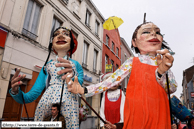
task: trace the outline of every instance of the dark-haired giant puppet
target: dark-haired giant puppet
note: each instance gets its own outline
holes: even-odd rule
[[[74,85],[78,87],[70,87],[69,91],[76,93],[85,94],[86,97],[92,96],[99,93],[103,92],[108,89],[116,85],[122,81],[126,76],[130,75],[130,76],[126,92],[126,96],[124,110],[124,125],[123,129],[171,129],[170,111],[169,106],[169,101],[167,95],[166,72],[168,72],[168,77],[170,88],[170,92],[172,93],[176,91],[177,84],[173,74],[170,70],[172,66],[174,58],[172,56],[169,52],[169,48],[163,38],[158,27],[154,24],[150,22],[141,24],[137,27],[133,35],[132,40],[132,48],[135,48],[136,53],[139,53],[138,57],[131,57],[126,60],[108,79],[100,83],[83,88],[78,85]],[[75,90],[79,88],[79,91]],[[111,128],[109,125],[107,128]],[[160,49],[163,48],[163,50]]]
[[[60,27],[55,30],[53,34],[52,41],[49,46],[50,52],[53,47],[53,51],[57,54],[56,60],[51,60],[48,62],[46,61],[44,69],[42,68],[36,81],[32,88],[28,93],[24,93],[20,90],[19,85],[23,84],[21,80],[26,76],[24,75],[19,75],[20,69],[17,69],[16,73],[12,78],[11,84],[12,88],[10,91],[10,93],[15,100],[19,103],[23,104],[22,98],[22,94],[26,103],[29,103],[35,100],[40,95],[44,88],[47,88],[43,95],[38,104],[35,112],[35,116],[34,121],[42,121],[44,117],[46,117],[51,114],[51,107],[53,103],[59,103],[60,101],[61,94],[63,82],[65,83],[62,98],[61,109],[61,114],[65,117],[66,123],[66,128],[71,129],[79,129],[79,122],[78,99],[76,94],[69,92],[67,87],[76,83],[82,85],[83,81],[83,70],[80,64],[76,61],[70,58],[72,54],[76,51],[77,47],[77,41],[71,31],[64,27]],[[68,81],[66,84],[64,80],[65,80],[68,75],[74,81]],[[47,60],[49,59],[50,53],[49,54]]]

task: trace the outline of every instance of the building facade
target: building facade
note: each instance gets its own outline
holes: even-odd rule
[[[191,67],[183,71],[183,79],[182,83],[183,89],[183,94],[181,95],[183,99],[183,104],[189,109],[194,110],[194,66],[191,66]]]
[[[134,56],[133,52],[132,52],[124,38],[121,37],[121,64],[123,64],[128,58],[133,57],[134,57]],[[128,76],[123,80],[122,84],[122,88],[125,93],[127,86],[129,78],[129,76]]]
[[[43,66],[48,54],[48,47],[51,37],[52,32],[59,26],[64,26],[71,29],[78,41],[77,51],[72,56],[73,59],[78,61],[82,65],[84,72],[84,81],[83,86],[85,86],[99,82],[99,78],[101,71],[102,54],[103,32],[102,24],[105,20],[93,3],[89,0],[0,0],[0,32],[6,32],[4,46],[1,46],[0,51],[1,52],[0,59],[1,64],[0,67],[1,72],[0,79],[0,118],[4,118],[6,120],[13,120],[17,121],[26,116],[23,106],[15,102],[9,94],[8,91],[10,88],[10,79],[16,71],[13,69],[20,67],[22,73],[26,74],[26,78],[23,80],[25,84],[20,87],[24,92],[28,92],[32,87],[42,66]],[[99,111],[100,96],[97,95],[86,100],[88,101],[96,111]],[[27,105],[29,116],[33,118],[34,116],[35,109],[40,98],[40,96],[37,100]],[[55,59],[55,55],[52,53],[50,59]],[[95,115],[92,112],[91,115]]]
[[[118,29],[110,30],[105,30],[104,28],[103,38],[103,42],[102,59],[102,73],[104,74],[108,72],[114,72],[121,64],[121,46],[120,48],[121,44],[120,35]],[[110,71],[105,71],[107,70],[106,67],[107,64],[112,65],[111,69],[108,70]]]

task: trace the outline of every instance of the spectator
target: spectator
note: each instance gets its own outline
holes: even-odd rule
[[[189,119],[188,122],[187,126],[186,126],[182,129],[194,129],[194,117],[193,117]]]
[[[55,104],[53,104],[51,110],[51,115],[47,116],[49,117],[44,118],[44,121],[61,121],[62,123],[62,129],[66,129],[66,125],[64,116],[59,113],[60,107],[61,106],[57,103]]]

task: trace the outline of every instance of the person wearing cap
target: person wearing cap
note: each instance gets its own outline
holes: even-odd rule
[[[22,79],[27,75],[19,75],[20,69],[18,68],[11,81],[11,86],[10,93],[16,102],[23,104],[22,96],[23,96],[25,103],[30,103],[37,99],[39,95],[41,95],[42,91],[46,88],[46,90],[40,100],[37,106],[35,113],[34,120],[37,121],[42,121],[44,117],[50,116],[51,112],[51,108],[53,103],[61,103],[60,112],[65,117],[66,123],[66,129],[75,129],[79,128],[79,112],[78,97],[76,94],[69,92],[67,87],[73,84],[73,82],[79,83],[81,86],[83,82],[83,70],[80,64],[76,61],[70,58],[72,54],[76,51],[78,43],[71,30],[64,27],[58,27],[54,32],[52,38],[52,43],[49,44],[49,54],[44,66],[41,70],[37,79],[30,91],[26,93],[22,92],[19,87],[22,83]],[[55,60],[48,61],[51,51],[51,47],[57,55]],[[73,81],[65,81],[67,76]],[[61,94],[63,85],[64,85],[63,94]]]
[[[103,96],[101,102],[100,115],[104,120],[110,122],[108,123],[115,127],[117,126],[112,124],[123,123],[124,119],[123,116],[124,108],[125,96],[122,90],[117,88],[121,87],[120,86],[120,84],[118,84],[113,87],[112,87],[105,92],[103,92]],[[109,77],[114,73],[107,73],[102,76],[102,81],[106,80]],[[103,128],[104,128],[104,124],[101,120],[100,122],[100,127]]]

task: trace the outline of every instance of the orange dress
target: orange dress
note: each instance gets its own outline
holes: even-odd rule
[[[167,93],[165,92],[164,88],[160,86],[158,82],[156,81],[155,72],[156,68],[157,70],[157,66],[154,66],[146,64],[141,63],[137,57],[133,57],[133,64],[131,73],[128,85],[127,87],[125,104],[124,109],[124,125],[123,129],[171,129],[170,115],[169,102],[167,97]]]

